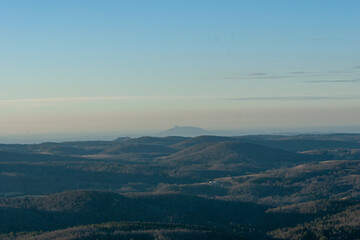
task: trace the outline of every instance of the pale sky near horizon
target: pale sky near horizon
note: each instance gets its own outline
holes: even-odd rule
[[[0,136],[14,135],[100,132],[136,132],[166,129],[175,125],[188,125],[211,129],[236,129],[347,126],[360,126],[360,0],[325,0],[277,0],[273,1],[261,0],[183,0],[179,1],[157,0],[146,1],[128,0],[0,0]]]

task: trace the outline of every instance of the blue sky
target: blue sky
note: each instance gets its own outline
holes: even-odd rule
[[[297,1],[279,0],[193,1],[79,0],[1,0],[0,8],[0,135],[53,134],[61,133],[106,132],[130,132],[155,131],[177,125],[193,125],[209,129],[291,128],[304,127],[357,126],[360,119],[360,6],[359,0],[335,1]]]

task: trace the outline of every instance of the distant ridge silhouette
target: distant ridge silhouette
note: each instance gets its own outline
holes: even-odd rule
[[[176,136],[193,137],[210,134],[208,131],[201,128],[190,126],[174,126],[174,127],[159,133],[155,135],[161,137],[170,136]]]

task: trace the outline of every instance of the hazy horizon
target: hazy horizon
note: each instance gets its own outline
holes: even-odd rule
[[[170,129],[159,129],[151,131],[127,131],[91,132],[81,132],[75,133],[65,132],[41,134],[28,134],[16,135],[18,134],[10,135],[0,135],[0,144],[34,144],[48,142],[86,141],[111,141],[121,137],[127,137],[134,138],[151,136],[152,137],[166,137],[159,134]],[[295,128],[271,128],[267,129],[263,128],[253,129],[208,129],[200,128],[207,132],[204,134],[194,134],[193,136],[207,135],[228,136],[261,135],[263,134],[268,135],[287,135],[291,136],[305,134],[336,134],[343,133],[345,134],[360,133],[360,126],[332,126],[330,127]],[[184,136],[183,134],[170,134],[165,136]],[[182,127],[194,127],[192,126],[179,126]]]
[[[0,140],[6,136],[79,135],[83,134],[110,135],[133,133],[153,133],[176,125],[195,126],[210,130],[229,130],[284,129],[339,129],[358,125],[360,118],[360,27],[360,2],[355,0],[343,1],[219,1],[84,1],[57,0],[47,1],[4,0],[0,4],[0,44],[1,48],[0,61]]]

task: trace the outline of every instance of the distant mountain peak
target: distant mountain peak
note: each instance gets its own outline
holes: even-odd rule
[[[167,130],[159,133],[155,135],[164,137],[167,136],[177,136],[192,137],[209,134],[209,132],[208,131],[201,128],[190,126],[181,126],[175,125],[174,127]]]

